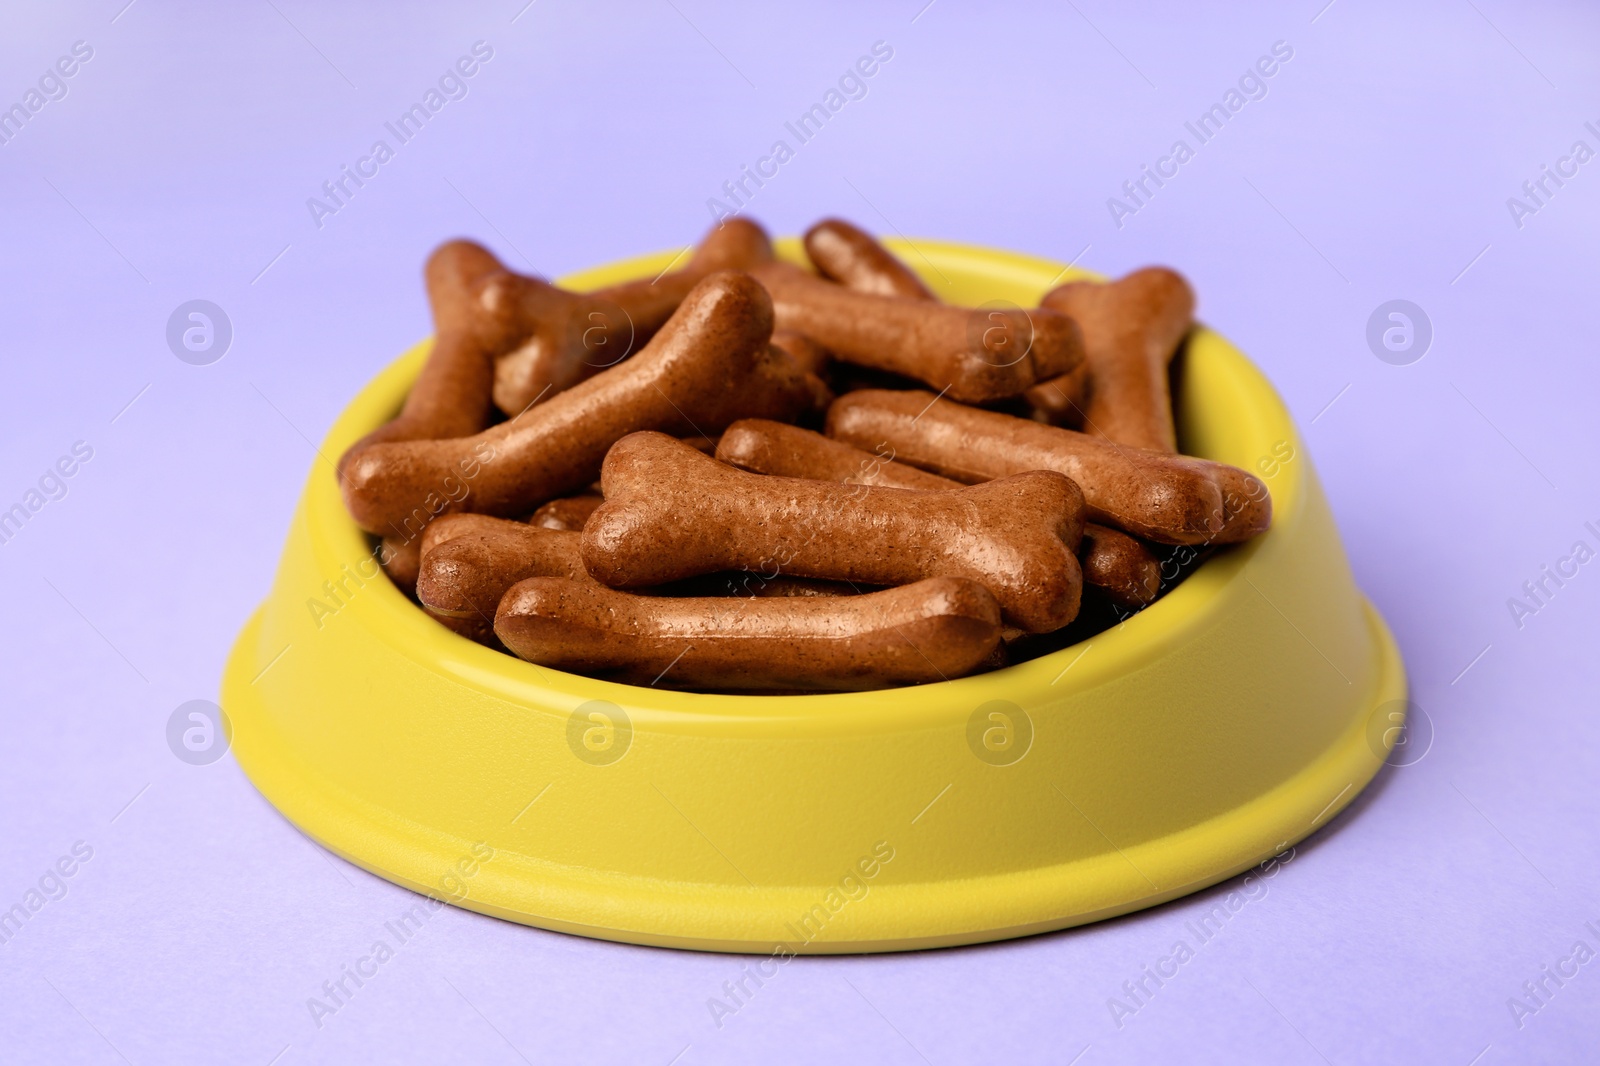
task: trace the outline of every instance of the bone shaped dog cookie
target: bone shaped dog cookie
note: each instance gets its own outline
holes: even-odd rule
[[[1119,443],[1169,453],[1177,452],[1167,370],[1179,344],[1193,323],[1194,294],[1184,277],[1164,267],[1140,269],[1112,283],[1071,282],[1047,293],[1041,303],[1072,315],[1081,324],[1086,340],[1085,379],[1077,411],[1086,433]],[[1250,473],[1222,464],[1211,471],[1223,495],[1225,530],[1219,542],[1244,539],[1271,526],[1271,499],[1265,485]],[[1026,398],[1041,412],[1051,404],[1045,394],[1053,383],[1064,393],[1076,380],[1066,375],[1031,391]]]
[[[722,462],[757,473],[851,484],[918,489],[946,490],[962,488],[961,483],[893,460],[892,450],[884,449],[887,454],[872,453],[802,428],[763,419],[742,419],[728,427],[720,439],[714,456]]]
[[[748,474],[711,459],[661,433],[635,433],[619,441],[607,455],[601,477],[606,501],[591,516],[582,535],[582,554],[590,574],[603,583],[622,588],[648,586],[719,570],[770,568],[800,576],[897,586],[934,576],[962,577],[980,582],[993,593],[1009,623],[1033,632],[1049,632],[1076,616],[1082,574],[1074,552],[1082,533],[1083,497],[1069,478],[1044,469],[952,491],[920,491]]]
[[[803,369],[820,377],[826,372],[831,362],[829,353],[809,337],[791,330],[783,330],[775,329],[772,338],[772,343],[786,353]]]
[[[495,362],[493,393],[495,402],[509,417],[617,363],[642,347],[665,323],[697,283],[716,271],[748,269],[772,258],[771,243],[762,227],[743,219],[731,219],[710,231],[689,261],[679,270],[583,293],[571,293],[535,278],[505,272],[485,281],[481,301],[508,340],[508,348]]]
[[[586,494],[552,500],[540,506],[529,519],[529,525],[550,529],[580,531],[593,511],[604,501],[598,494]]]
[[[1007,415],[938,400],[933,394],[915,391],[860,390],[838,398],[830,408],[826,430],[831,437],[866,448],[887,444],[901,460],[968,482],[1008,476],[1023,470],[1057,470],[1073,479],[1083,491],[1091,519],[1159,544],[1220,544],[1246,540],[1270,525],[1270,502],[1227,510],[1224,497],[1238,494],[1249,475],[1226,464],[1126,447],[1087,435]]]
[[[891,448],[869,452],[799,427],[760,419],[744,419],[731,425],[722,435],[715,458],[739,468],[771,475],[812,478],[843,483],[929,490],[959,489],[961,483],[894,460]],[[1153,601],[1159,591],[1160,562],[1147,546],[1127,534],[1093,523],[1087,523],[1078,553],[1085,587],[1095,587],[1120,607],[1141,607]]]
[[[1085,586],[1094,588],[1119,607],[1131,609],[1147,606],[1160,594],[1161,562],[1146,544],[1122,531],[1095,523],[1086,523],[1084,538],[1080,546],[1079,557],[1083,568]]]
[[[347,507],[359,525],[374,533],[410,533],[446,511],[461,510],[504,516],[526,514],[542,503],[593,482],[607,449],[625,434],[646,428],[689,434],[716,432],[747,414],[790,420],[826,401],[824,388],[769,343],[772,305],[763,288],[747,275],[725,271],[704,279],[642,353],[474,437],[451,440],[379,443],[354,456],[341,483]]]
[[[940,576],[865,595],[765,599],[637,596],[581,581],[537,577],[514,585],[502,600],[495,621],[495,633],[515,654],[539,664],[633,683],[675,687],[745,690],[858,690],[945,680],[970,672],[992,654],[1000,637],[1000,610],[990,592],[975,581]]]
[[[871,236],[852,224],[840,219],[829,218],[815,224],[804,234],[803,243],[809,259],[823,277],[859,292],[931,301],[937,299],[917,276]]]
[[[501,597],[514,584],[529,577],[546,576],[588,579],[579,551],[579,533],[535,527],[520,522],[477,516],[481,521],[474,530],[455,535],[424,552],[416,590],[420,601],[433,614],[450,618],[483,619],[492,622]]]
[[[910,299],[859,292],[826,281],[789,263],[775,261],[751,269],[773,296],[779,328],[795,330],[811,338],[838,359],[910,377],[946,391],[953,399],[980,402],[1017,396],[1039,381],[1067,372],[1082,359],[1081,339],[1075,323],[1066,316],[1050,310],[999,310],[987,312]]]
[[[416,593],[426,609],[448,625],[476,639],[478,628],[491,624],[500,598],[516,582],[535,576],[566,577],[593,584],[581,560],[579,548],[581,525],[570,530],[545,527],[482,515],[449,514],[430,524],[419,539],[423,546]],[[712,597],[782,597],[851,595],[861,590],[846,584],[783,575],[773,576],[743,572],[714,574],[648,590],[651,594]],[[451,624],[459,619],[472,623],[472,633]]]
[[[1118,443],[1158,451],[1177,451],[1167,370],[1178,347],[1192,324],[1196,298],[1184,277],[1167,268],[1153,267],[1135,271],[1111,283],[1071,282],[1049,291],[1040,304],[1069,315],[1078,323],[1084,338],[1087,388],[1080,405],[1083,431]],[[1052,411],[1060,407],[1055,393],[1066,394],[1072,382],[1047,382],[1030,391],[1027,398]]]
[[[492,417],[493,339],[484,332],[475,305],[477,287],[483,278],[504,271],[504,267],[490,252],[472,241],[458,240],[445,243],[431,254],[424,273],[436,331],[431,348],[398,416],[361,439],[341,456],[340,468],[367,445],[385,441],[423,440],[469,436],[486,429]]]
[[[1083,429],[1083,408],[1088,401],[1090,382],[1089,366],[1086,360],[1072,370],[1034,386],[1023,395],[1025,404],[1033,420],[1065,428],[1079,430]]]

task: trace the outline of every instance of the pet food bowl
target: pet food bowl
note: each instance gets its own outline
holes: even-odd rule
[[[956,681],[861,693],[778,696],[705,695],[618,684],[540,667],[468,641],[434,622],[375,569],[372,544],[345,513],[332,468],[318,460],[295,513],[272,592],[239,634],[221,692],[239,764],[264,796],[309,836],[360,867],[416,891],[503,919],[585,936],[671,947],[762,953],[835,953],[914,949],[997,940],[1087,923],[1180,897],[1252,867],[1325,824],[1371,780],[1395,739],[1406,682],[1397,649],[1382,620],[1357,589],[1309,455],[1281,400],[1252,364],[1219,335],[1201,328],[1188,342],[1176,404],[1183,450],[1248,469],[1270,486],[1276,518],[1268,534],[1216,554],[1161,600],[1114,629],[1032,661]],[[971,306],[998,299],[1033,307],[1046,287],[1074,273],[1053,262],[974,246],[890,242],[942,298]],[[396,413],[429,348],[425,341],[387,368],[344,410],[321,449],[329,458]],[[657,274],[675,257],[663,252],[564,279],[579,290]],[[799,243],[788,240],[780,254],[800,262]]]

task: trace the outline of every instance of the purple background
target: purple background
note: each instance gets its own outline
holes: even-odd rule
[[[1600,161],[1591,161],[1519,228],[1505,202],[1600,122],[1600,14],[1574,4],[1305,2],[1135,14],[1100,0],[997,15],[969,2],[815,5],[762,14],[690,0],[601,7],[548,0],[336,10],[304,0],[10,4],[0,15],[0,104],[16,100],[78,39],[95,54],[0,153],[0,297],[5,335],[0,506],[13,504],[79,439],[95,454],[0,552],[4,729],[0,749],[0,907],[10,906],[79,839],[94,855],[0,952],[0,1060],[94,1062],[608,1061],[697,1063],[848,1058],[890,1062],[1571,1062],[1600,1039],[1600,962],[1589,963],[1518,1029],[1506,1000],[1600,927],[1595,635],[1600,563],[1589,563],[1519,628],[1506,601],[1597,527],[1595,317]],[[452,234],[481,237],[517,267],[550,275],[695,239],[710,223],[706,203],[880,39],[894,59],[756,195],[751,213],[780,234],[836,212],[879,231],[988,243],[1118,272],[1151,262],[1176,264],[1197,284],[1202,315],[1260,363],[1295,413],[1330,495],[1358,577],[1394,628],[1434,739],[1421,762],[1388,770],[1119,1030],[1106,1004],[1228,888],[1076,931],[974,949],[794,962],[718,1029],[705,1005],[747,960],[597,943],[447,910],[318,1031],[305,1004],[414,897],[320,851],[260,799],[230,758],[197,768],[172,756],[164,726],[179,703],[216,696],[224,653],[268,585],[314,446],[354,391],[429,328],[418,272],[427,250]],[[495,51],[468,87],[320,230],[304,204],[477,39]],[[1105,204],[1280,39],[1294,58],[1121,229]],[[209,367],[179,362],[163,337],[169,314],[194,297],[219,303],[235,329],[227,356]],[[1364,339],[1369,314],[1395,297],[1420,304],[1435,330],[1427,356],[1407,367],[1380,362]]]

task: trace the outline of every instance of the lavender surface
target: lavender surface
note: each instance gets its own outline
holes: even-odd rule
[[[0,906],[27,913],[0,925],[0,1060],[100,1063],[619,1062],[696,1064],[746,1061],[1468,1063],[1580,1061],[1600,1035],[1600,852],[1595,634],[1600,592],[1594,309],[1600,210],[1600,12],[1576,4],[1442,3],[1389,6],[1354,0],[1133,13],[1102,1],[996,12],[954,0],[765,11],[679,0],[602,7],[545,1],[339,8],[293,0],[226,5],[99,1],[13,4],[0,13],[0,107],[1,190],[0,306],[5,328],[0,505],[27,513],[0,528],[5,739],[0,744]],[[739,992],[748,958],[647,949],[564,937],[446,908],[403,944],[385,927],[420,899],[321,851],[273,811],[227,756],[199,766],[175,757],[167,722],[189,700],[215,700],[226,650],[268,587],[294,503],[328,424],[374,372],[429,331],[419,272],[428,249],[453,234],[480,238],[517,268],[549,276],[698,238],[720,207],[787,234],[834,213],[882,233],[986,243],[1118,273],[1152,262],[1179,266],[1197,286],[1201,315],[1260,364],[1293,410],[1329,495],[1358,579],[1397,633],[1425,725],[1361,799],[1272,870],[1119,921],[988,947],[892,956],[797,960]],[[325,989],[382,937],[395,954],[340,1004]],[[220,307],[232,334],[183,338],[188,301]],[[1383,305],[1409,300],[1410,341]]]

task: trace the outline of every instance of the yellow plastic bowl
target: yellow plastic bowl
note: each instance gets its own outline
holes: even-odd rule
[[[1308,454],[1283,404],[1257,370],[1219,335],[1202,329],[1189,345],[1177,413],[1184,450],[1252,470],[1271,488],[1276,514],[1271,532],[1209,560],[1169,595],[1111,632],[1030,662],[952,682],[863,693],[760,697],[692,694],[612,683],[535,666],[462,639],[431,620],[377,572],[368,540],[345,514],[332,469],[320,459],[310,473],[269,598],[242,631],[226,668],[222,696],[240,765],[270,802],[309,835],[354,863],[415,891],[509,920],[592,937],[673,947],[752,952],[835,953],[924,948],[1002,939],[1085,923],[1167,901],[1248,869],[1323,825],[1371,780],[1398,732],[1386,709],[1406,696],[1402,662],[1383,622],[1358,591]],[[1074,274],[1055,262],[963,245],[923,241],[895,246],[941,297],[968,305],[998,299],[1032,307],[1046,287]],[[343,412],[321,450],[330,459],[397,411],[428,349],[424,342],[383,371]],[[577,289],[658,273],[674,256],[663,252],[566,278]]]

